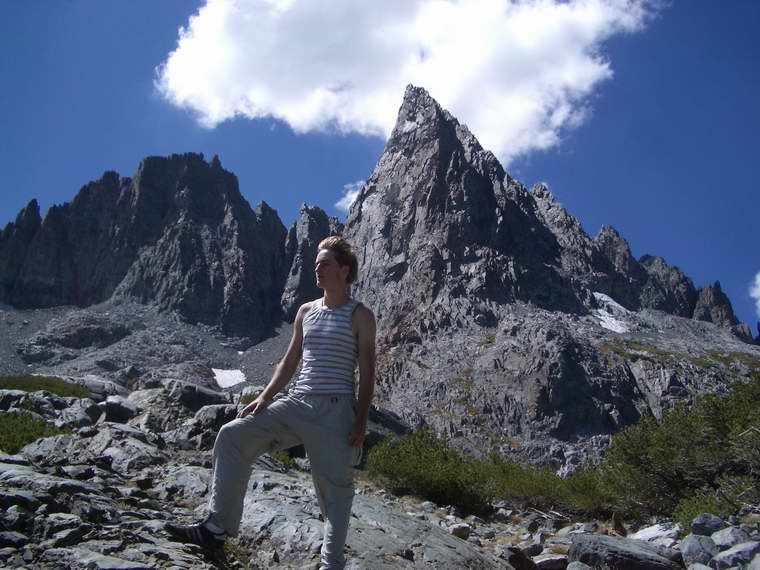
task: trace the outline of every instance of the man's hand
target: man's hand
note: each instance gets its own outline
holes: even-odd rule
[[[268,401],[259,396],[254,400],[250,403],[237,414],[237,418],[243,418],[250,414],[256,414],[264,410],[268,405]]]
[[[350,433],[348,442],[350,447],[362,447],[364,441],[366,429],[366,423],[357,418],[354,423],[353,429]]]

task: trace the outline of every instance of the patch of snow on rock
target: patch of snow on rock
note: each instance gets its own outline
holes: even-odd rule
[[[600,307],[593,312],[594,316],[598,319],[602,327],[617,333],[624,333],[630,330],[626,322],[626,318],[632,313],[615,301],[609,296],[599,292],[592,293]]]
[[[217,384],[223,388],[229,387],[246,381],[244,373],[240,370],[229,370],[212,368]]]

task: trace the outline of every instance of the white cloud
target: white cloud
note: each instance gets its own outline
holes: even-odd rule
[[[491,149],[506,163],[519,154],[556,145],[564,129],[574,128],[589,115],[589,96],[598,84],[612,76],[611,64],[602,53],[602,43],[612,35],[639,31],[645,24],[656,0],[385,0],[381,3],[371,0],[208,0],[179,32],[178,46],[157,69],[156,88],[173,104],[193,110],[202,124],[211,127],[236,116],[277,118],[286,122],[297,132],[332,130],[387,136],[391,132],[406,84],[420,85],[471,129],[485,147]]]
[[[755,300],[755,304],[756,312],[759,319],[760,317],[760,272],[758,272],[755,277],[753,282],[749,288],[749,293],[751,297]]]
[[[347,184],[343,186],[343,195],[339,201],[335,203],[335,207],[344,212],[348,213],[351,206],[359,194],[365,181],[361,180],[356,182]]]

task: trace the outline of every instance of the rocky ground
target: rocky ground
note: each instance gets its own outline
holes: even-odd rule
[[[169,519],[193,520],[201,515],[208,495],[211,463],[210,450],[215,432],[236,413],[235,396],[198,387],[191,391],[179,380],[169,380],[160,387],[133,391],[126,397],[61,398],[44,392],[0,391],[0,413],[18,412],[35,415],[69,429],[70,433],[37,440],[13,455],[0,455],[0,562],[11,567],[40,568],[316,568],[322,527],[306,461],[298,460],[299,468],[288,468],[266,455],[258,462],[249,486],[240,537],[222,553],[212,554],[194,546],[175,543],[163,529]],[[574,521],[561,513],[520,510],[506,503],[499,504],[490,518],[464,517],[453,508],[411,498],[392,496],[368,481],[360,471],[347,547],[350,568],[516,568],[565,569],[570,563],[615,568],[699,568],[693,564],[707,564],[715,570],[736,567],[758,568],[760,559],[760,507],[748,507],[726,521],[708,515],[696,520],[689,532],[665,521],[636,530],[598,521]],[[382,429],[373,422],[371,432]]]
[[[286,350],[292,334],[292,324],[284,323],[255,345],[246,337],[227,337],[214,328],[185,322],[176,313],[159,311],[155,306],[116,301],[84,308],[62,307],[47,309],[20,310],[0,305],[0,374],[35,373],[98,379],[132,387],[149,385],[157,379],[168,377],[220,389],[214,378],[213,369],[242,371],[248,383],[265,385],[271,377],[274,367]]]

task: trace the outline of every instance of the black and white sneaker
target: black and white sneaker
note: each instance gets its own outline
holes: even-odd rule
[[[222,530],[216,532],[215,524],[210,529],[211,514],[204,521],[189,525],[183,525],[171,523],[166,523],[165,528],[170,535],[180,542],[193,543],[204,548],[222,548],[228,538],[227,533]]]

